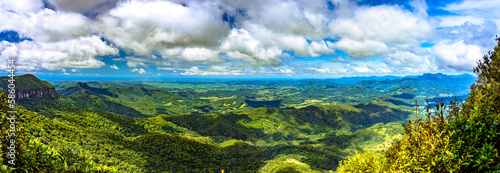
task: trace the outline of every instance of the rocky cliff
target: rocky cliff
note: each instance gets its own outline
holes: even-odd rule
[[[49,89],[44,89],[36,90],[26,91],[22,91],[16,92],[16,98],[18,99],[22,99],[30,97],[43,97],[51,94],[56,93],[56,90],[53,88]]]
[[[29,74],[14,77],[15,81],[16,99],[23,99],[33,97],[44,97],[48,95],[57,94],[57,93],[54,87],[49,83],[45,81],[43,81],[39,79],[33,75]],[[0,88],[4,89],[5,91],[10,83],[8,80],[11,78],[7,77],[0,77]]]

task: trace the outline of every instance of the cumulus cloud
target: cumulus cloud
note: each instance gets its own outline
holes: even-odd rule
[[[487,20],[480,24],[475,24],[468,22],[466,22],[462,25],[444,28],[439,30],[439,32],[443,38],[447,38],[457,42],[463,40],[465,44],[477,45],[482,47],[486,49],[490,49],[490,48],[495,46],[496,43],[494,39],[498,29],[497,25],[491,20]]]
[[[86,17],[79,14],[71,13],[59,13],[49,9],[45,9],[35,13],[22,14],[5,11],[0,11],[0,21],[9,21],[9,22],[0,24],[0,30],[13,30],[19,32],[24,36],[31,38],[38,42],[55,42],[82,37],[86,37],[90,35],[89,25],[89,21]]]
[[[431,36],[432,32],[432,27],[426,20],[418,17],[410,12],[405,10],[398,6],[394,6],[380,5],[382,6],[360,7],[355,11],[354,16],[347,18],[340,18],[330,23],[329,26],[332,32],[337,34],[342,37],[360,40],[368,39],[397,44],[402,44],[415,41],[420,38],[427,38]]]
[[[147,67],[146,64],[142,63],[144,62],[131,61],[127,61],[126,65],[129,67],[139,67],[139,66],[143,67]]]
[[[119,46],[133,51],[138,54],[148,55],[155,51],[180,47],[195,47],[216,48],[219,44],[219,38],[227,35],[228,27],[220,17],[222,12],[217,7],[210,3],[191,3],[188,7],[168,1],[154,1],[148,2],[128,1],[119,4],[116,8],[110,10],[108,15],[104,15],[100,18],[102,22],[98,29],[103,32],[104,36]]]
[[[326,5],[327,1],[321,1],[317,3],[311,3],[307,1],[269,1],[261,4],[263,5],[254,9],[250,8],[248,12],[249,20],[245,21],[243,25],[251,25],[255,24],[263,26],[270,30],[270,31],[287,35],[302,36],[311,39],[323,39],[328,33],[327,23],[330,19],[329,12]]]
[[[167,49],[166,49],[160,52],[163,56],[168,57],[175,58],[183,60],[190,62],[217,62],[222,61],[221,57],[219,56],[219,52],[217,51],[201,47],[193,47],[183,48],[177,47],[179,48]]]
[[[427,17],[428,16],[427,11],[429,8],[425,0],[414,0],[409,2],[410,6],[414,9],[414,13],[415,13],[419,16],[423,17]]]
[[[388,52],[389,49],[385,43],[379,41],[371,40],[365,40],[361,41],[349,39],[350,38],[346,38],[332,44],[332,46],[345,52],[355,57],[361,57],[359,58],[383,54],[387,52]]]
[[[68,12],[72,12],[81,13],[81,14],[92,18],[97,16],[108,11],[116,6],[120,0],[87,0],[83,1],[67,0],[48,0],[48,4],[49,2],[55,9]]]
[[[89,25],[89,21],[86,17],[79,14],[71,13],[61,13],[48,9],[39,10],[27,13],[13,12],[2,10],[0,13],[0,20],[9,22],[0,24],[0,30],[12,30],[17,32],[24,37],[32,38],[10,46],[15,50],[13,56],[17,57],[20,64],[29,66],[33,69],[42,68],[50,70],[64,68],[97,68],[103,66],[103,62],[95,58],[95,56],[116,54],[118,50],[101,40],[100,37],[90,34]]]
[[[119,70],[119,68],[114,64],[110,66],[109,67],[116,70]]]
[[[423,63],[424,63],[425,56],[415,54],[415,53],[407,51],[396,50],[396,51],[392,53],[387,55],[387,57],[383,60],[388,64],[390,64],[394,66],[417,66],[422,64]]]
[[[306,36],[300,35],[296,35],[279,32],[275,32],[264,26],[256,24],[248,24],[245,31],[254,39],[260,43],[266,48],[272,47],[276,47],[281,50],[291,51],[298,56],[310,56],[315,57],[323,55],[328,55],[335,54],[333,50],[328,48],[327,44],[322,40],[308,40]]]
[[[135,69],[131,69],[130,72],[137,72],[142,75],[147,74],[147,72],[142,68],[137,69],[139,68],[133,68]]]
[[[188,68],[158,68],[161,70],[167,70],[184,71],[179,73],[181,75],[200,75],[204,76],[211,75],[242,75],[255,73],[255,71],[239,69],[226,66],[214,66],[207,68],[199,68],[195,66],[194,67]]]
[[[478,61],[483,55],[479,47],[478,46],[465,44],[464,41],[454,43],[450,44],[445,42],[442,42],[434,46],[433,45],[432,54],[434,56],[437,63],[440,68],[450,68],[455,69],[459,71],[471,71]]]
[[[53,70],[67,68],[98,68],[106,65],[98,56],[111,55],[110,59],[124,61],[131,71],[141,74],[148,74],[142,67],[155,66],[174,69],[184,75],[219,75],[263,73],[298,74],[370,73],[413,72],[437,69],[471,69],[466,64],[474,61],[472,57],[494,46],[493,36],[498,32],[500,13],[495,7],[499,5],[497,1],[485,0],[474,1],[466,0],[447,5],[441,9],[460,15],[436,16],[426,14],[429,8],[424,0],[411,0],[409,9],[399,5],[358,6],[357,1],[347,0],[322,0],[312,3],[308,0],[276,1],[236,1],[224,0],[194,1],[172,0],[167,1],[135,0],[91,0],[85,1],[63,0],[20,0],[13,2],[0,2],[0,21],[8,21],[0,24],[0,31],[12,30],[29,39],[16,43],[1,42],[0,49],[2,57],[16,57],[25,66],[19,67],[28,70],[48,69]],[[337,50],[347,53],[329,61],[321,58],[315,63],[327,63],[338,64],[334,67],[308,66],[292,66],[294,60],[304,57],[321,57],[325,55],[335,55]],[[437,44],[428,50],[419,45],[423,42]],[[350,62],[367,60],[375,63],[369,65]],[[123,50],[126,57],[120,52],[120,57],[112,56],[118,54],[118,49]],[[436,30],[438,18],[441,22],[441,28]],[[119,69],[115,64],[106,66],[112,69]]]
[[[0,9],[3,9],[18,12],[23,13],[27,13],[37,11],[42,9],[43,5],[41,0],[16,0],[14,1],[0,1]]]
[[[369,67],[370,66],[364,65],[359,65],[351,64],[347,64],[347,67],[353,70],[358,73],[372,73],[375,71]]]
[[[233,29],[230,34],[228,38],[222,43],[221,50],[225,52],[227,56],[233,59],[240,59],[248,62],[255,66],[271,64],[272,65],[277,65],[281,64],[281,59],[277,58],[282,55],[282,50],[275,46],[266,47],[252,36],[249,32],[243,29]]]
[[[416,45],[419,39],[428,38],[432,36],[433,32],[431,25],[426,19],[405,10],[398,6],[380,5],[382,6],[360,7],[354,11],[353,16],[339,18],[333,21],[329,24],[330,30],[340,37],[340,41],[334,44],[336,47],[346,52],[355,54],[360,57],[372,56],[382,53],[387,52],[387,46],[384,44],[388,44],[405,47],[408,44]],[[360,49],[360,47],[369,48],[364,51]]]
[[[5,57],[18,57],[18,63],[28,66],[39,67],[47,69],[76,68],[97,68],[105,65],[103,62],[95,58],[95,56],[114,54],[118,53],[117,49],[109,46],[96,36],[92,36],[90,37],[82,37],[78,39],[73,39],[59,42],[47,43],[38,43],[30,41],[24,41],[17,44],[11,44],[0,53],[3,55],[9,55]]]

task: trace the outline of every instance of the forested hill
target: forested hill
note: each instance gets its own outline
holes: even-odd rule
[[[53,85],[45,81],[43,81],[39,79],[35,76],[31,74],[27,74],[19,76],[14,76],[15,82],[14,82],[16,90],[19,91],[23,92],[37,90],[45,90],[54,89]],[[7,81],[11,78],[10,77],[4,76],[0,78],[0,88],[7,88],[10,83]]]
[[[39,79],[35,76],[31,74],[24,74],[26,75],[16,76],[14,78],[14,88],[16,91],[16,98],[21,99],[27,98],[30,97],[43,97],[55,93],[55,88],[49,83],[45,81],[43,81]],[[4,76],[5,77],[0,77],[0,88],[6,90],[8,89],[8,85],[12,83],[9,82],[10,77]]]
[[[85,83],[79,82],[74,86],[68,86],[62,90],[58,91],[60,93],[67,96],[73,96],[90,95],[94,95],[103,97],[105,96],[116,97],[116,95],[108,91],[106,90],[108,89],[103,89],[91,87]]]
[[[162,115],[146,118],[137,117],[148,117],[135,109],[113,101],[129,100],[123,103],[141,103],[141,98],[160,100],[160,99],[185,100],[184,104],[189,104],[189,100],[195,92],[170,92],[157,89],[134,87],[117,87],[110,89],[92,87],[82,83],[66,87],[67,91],[74,91],[75,96],[66,96],[55,93],[47,96],[26,98],[21,104],[21,115],[25,130],[43,144],[58,149],[71,148],[90,156],[93,162],[118,168],[120,172],[219,172],[223,169],[229,172],[275,172],[281,170],[303,170],[307,172],[334,170],[340,160],[353,153],[360,145],[381,149],[382,144],[387,143],[401,133],[398,122],[406,119],[409,111],[401,109],[407,105],[390,97],[375,97],[366,102],[352,105],[312,105],[290,110],[275,108],[247,108],[238,113],[219,114],[215,113],[204,114]],[[205,100],[214,107],[219,106],[233,107],[239,99],[229,97],[222,99]],[[239,104],[262,104],[256,101],[246,103],[244,98]],[[262,105],[270,105],[267,101]],[[41,82],[34,80],[30,82]]]
[[[402,132],[401,123],[407,119],[414,99],[434,98],[442,93],[448,94],[446,87],[435,87],[431,89],[420,87],[410,87],[399,83],[403,78],[378,80],[380,87],[390,82],[395,89],[387,91],[368,86],[346,86],[325,81],[301,81],[275,82],[271,81],[249,82],[242,81],[217,83],[205,82],[165,82],[151,83],[91,82],[57,83],[57,91],[40,97],[25,97],[18,102],[23,122],[28,122],[25,129],[44,145],[58,149],[71,148],[90,156],[95,163],[115,167],[121,172],[219,172],[223,169],[228,172],[274,172],[285,171],[322,172],[336,169],[338,162],[362,148],[369,148],[380,151],[384,145],[399,137]],[[33,90],[54,89],[51,85],[31,75],[23,75],[15,79],[30,84]],[[437,80],[428,78],[420,80]]]
[[[462,95],[466,94],[470,92],[470,85],[475,82],[475,77],[469,74],[455,75],[447,75],[440,73],[432,74],[426,73],[420,76],[411,76],[399,79],[373,80],[367,80],[361,81],[355,84],[355,86],[365,87],[378,90],[393,90],[402,87],[406,86],[426,88],[428,89],[433,88],[443,88],[458,95]]]

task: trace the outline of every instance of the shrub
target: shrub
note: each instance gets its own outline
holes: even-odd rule
[[[390,147],[383,151],[383,155],[374,155],[369,150],[362,154],[358,153],[342,163],[338,169],[339,172],[355,172],[359,171],[368,172],[492,172],[500,170],[500,158],[499,154],[500,144],[500,67],[500,38],[496,38],[498,45],[480,61],[474,71],[478,76],[476,83],[471,86],[471,93],[463,104],[453,100],[447,110],[443,103],[437,105],[433,116],[427,108],[426,119],[418,119],[418,106],[414,112],[416,119],[408,121],[408,124],[404,124],[404,138],[394,141]]]

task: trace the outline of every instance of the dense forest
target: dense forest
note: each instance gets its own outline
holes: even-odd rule
[[[396,140],[379,154],[368,150],[357,154],[340,164],[337,172],[498,172],[500,168],[500,99],[500,74],[499,70],[500,64],[500,38],[497,38],[498,44],[489,54],[485,55],[473,70],[478,76],[475,84],[471,85],[471,91],[465,102],[452,102],[448,107],[443,104],[436,105],[435,111],[425,110],[426,118],[417,117],[403,124],[404,132],[404,137]],[[412,113],[417,114],[420,109],[415,109]]]
[[[477,171],[484,172],[498,170],[499,127],[498,123],[499,93],[497,68],[500,49],[497,45],[495,51],[484,57],[475,70],[478,76],[476,82],[469,88],[474,79],[471,75],[424,74],[420,76],[400,77],[376,77],[316,80],[258,81],[233,81],[211,82],[189,81],[169,82],[43,81],[30,74],[15,77],[18,86],[27,86],[19,89],[21,96],[17,101],[16,138],[16,166],[9,164],[9,115],[6,94],[1,94],[2,102],[1,108],[2,172],[222,172],[346,172],[356,171],[391,172],[445,172],[449,171],[466,172]],[[8,77],[2,77],[0,87],[6,89]],[[467,97],[464,103],[457,99]]]

